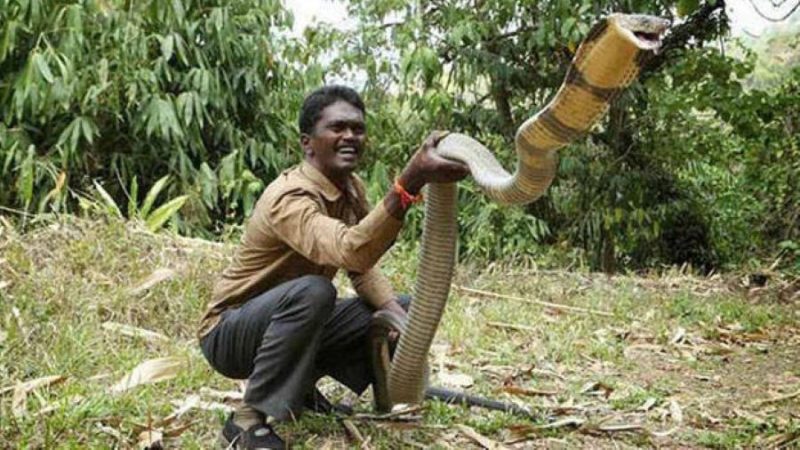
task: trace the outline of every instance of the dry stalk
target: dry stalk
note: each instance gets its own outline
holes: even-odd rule
[[[608,317],[613,317],[614,315],[607,311],[597,310],[572,306],[559,304],[538,300],[536,300],[502,294],[454,285],[453,287],[458,290],[468,293],[496,298],[516,301],[543,306],[554,309],[597,315]]]
[[[792,393],[776,397],[769,399],[762,400],[757,402],[756,405],[760,407],[768,404],[781,402],[799,397],[800,397],[800,390],[799,390]]]

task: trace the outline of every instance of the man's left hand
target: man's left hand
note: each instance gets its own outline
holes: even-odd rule
[[[407,313],[397,301],[393,299],[382,306],[381,309],[387,310],[392,312],[400,316],[405,320],[407,317]],[[388,336],[390,342],[395,342],[399,339],[400,333],[396,331],[391,331]]]

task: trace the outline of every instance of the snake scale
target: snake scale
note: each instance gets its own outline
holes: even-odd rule
[[[524,204],[538,199],[552,182],[557,166],[556,150],[584,135],[607,111],[611,103],[636,77],[646,59],[660,48],[662,36],[670,25],[666,19],[644,15],[611,14],[594,25],[575,53],[562,85],[549,103],[520,126],[516,134],[515,143],[518,159],[515,174],[509,174],[483,145],[466,135],[454,133],[446,136],[436,147],[438,155],[467,163],[476,182],[490,198],[504,204]],[[376,407],[380,410],[390,410],[394,404],[420,404],[426,392],[427,372],[427,356],[448,296],[455,262],[457,230],[456,213],[457,185],[453,183],[428,185],[420,259],[414,297],[406,324],[398,323],[386,315],[378,314],[373,322],[372,349],[377,381],[375,387]],[[402,333],[394,356],[390,359],[384,335],[391,329],[400,329]]]

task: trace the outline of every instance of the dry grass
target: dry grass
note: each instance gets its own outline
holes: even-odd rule
[[[764,289],[751,289],[737,276],[699,278],[676,272],[656,277],[615,276],[538,270],[497,264],[479,268],[460,267],[455,284],[500,295],[490,296],[455,289],[431,354],[435,382],[453,381],[474,392],[525,404],[537,411],[537,420],[431,402],[407,421],[354,420],[347,428],[336,417],[309,415],[280,429],[297,447],[464,448],[499,445],[514,448],[739,447],[795,445],[800,434],[800,386],[800,313],[793,285],[773,276]],[[63,218],[41,224],[37,230],[21,235],[5,221],[0,226],[0,442],[18,448],[76,448],[131,447],[158,436],[171,448],[212,448],[227,407],[237,400],[241,386],[211,372],[199,351],[193,334],[215,275],[226,265],[232,246],[148,233],[131,224]],[[386,260],[386,270],[399,290],[409,291],[413,274],[413,251],[401,246]],[[141,362],[168,357],[161,381],[112,389]],[[369,412],[369,399],[352,399],[331,382],[323,387],[333,396],[352,401],[361,413]],[[609,316],[541,305],[541,301],[611,313]],[[507,297],[530,299],[538,304]]]

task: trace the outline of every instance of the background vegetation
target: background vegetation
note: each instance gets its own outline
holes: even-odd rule
[[[471,134],[493,148],[510,169],[513,165],[512,137],[517,125],[544,105],[561,82],[573,51],[597,16],[610,11],[644,12],[670,17],[676,24],[665,48],[590,137],[563,150],[558,179],[544,199],[526,208],[506,208],[491,204],[469,182],[461,192],[461,256],[472,259],[525,258],[547,252],[555,262],[609,271],[646,269],[688,263],[702,271],[771,266],[800,271],[800,204],[795,180],[800,176],[798,25],[791,17],[782,31],[742,45],[729,37],[724,1],[586,0],[399,2],[388,0],[354,0],[349,3],[356,30],[344,32],[316,25],[299,38],[290,37],[292,17],[278,0],[93,1],[0,0],[0,206],[30,213],[74,212],[98,208],[146,220],[152,229],[167,225],[186,234],[211,237],[236,231],[262,190],[280,171],[298,161],[296,115],[304,93],[334,78],[356,78],[370,110],[371,152],[362,172],[377,199],[426,133],[437,127]],[[421,213],[417,210],[403,239],[410,243],[418,235]]]
[[[265,184],[300,158],[295,120],[304,93],[334,79],[353,79],[366,98],[372,146],[362,171],[376,200],[424,136],[434,127],[468,133],[487,143],[510,168],[515,157],[509,144],[516,125],[543,106],[560,83],[574,48],[597,16],[609,11],[651,12],[676,20],[664,50],[588,138],[563,150],[557,180],[544,199],[526,208],[503,208],[484,200],[472,183],[462,183],[460,244],[463,258],[431,355],[432,382],[524,405],[534,412],[529,418],[431,402],[396,420],[374,419],[368,394],[357,399],[327,379],[319,384],[327,396],[353,404],[357,412],[346,433],[338,416],[309,414],[278,429],[296,448],[474,448],[478,446],[594,448],[629,447],[787,448],[800,443],[800,279],[800,205],[796,179],[800,173],[800,78],[797,16],[760,38],[730,39],[724,1],[684,0],[495,0],[407,2],[392,0],[350,0],[354,29],[346,33],[318,25],[293,38],[291,16],[279,0],[0,0],[0,448],[146,448],[159,441],[168,448],[209,448],[229,411],[242,399],[242,385],[213,372],[201,355],[194,331],[217,274],[229,263],[240,228]],[[418,207],[382,266],[398,291],[409,292],[415,280],[415,249],[422,213]],[[671,266],[687,263],[701,271],[733,271],[700,277]],[[633,272],[612,277],[588,272],[598,270]],[[179,233],[152,233],[166,226]]]

